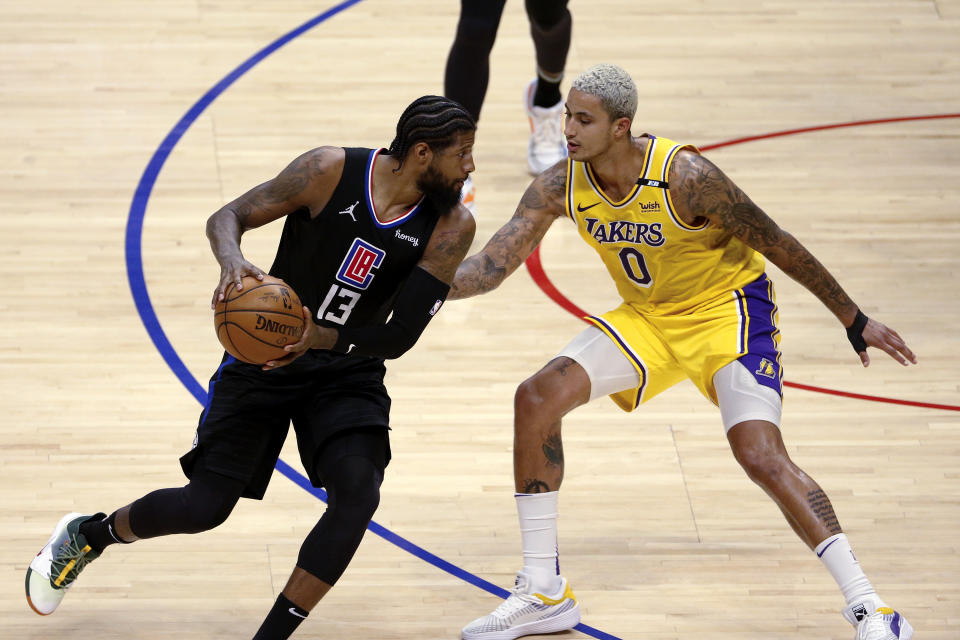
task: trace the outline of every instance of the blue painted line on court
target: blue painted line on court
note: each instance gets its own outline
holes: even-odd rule
[[[202,385],[195,380],[170,343],[160,325],[148,293],[143,272],[141,245],[144,218],[147,204],[159,173],[173,149],[188,129],[212,102],[243,75],[268,56],[295,38],[340,12],[363,0],[347,0],[322,13],[274,41],[253,55],[222,79],[202,96],[181,118],[163,140],[152,156],[137,186],[129,213],[125,240],[128,280],[138,312],[149,335],[161,355],[181,382],[201,404],[205,404],[206,394]]]
[[[375,522],[371,522],[368,530],[400,548],[434,566],[464,581],[501,598],[505,598],[509,595],[508,591],[465,570],[441,558],[404,538]],[[281,459],[277,463],[276,468],[280,473],[309,493],[326,503],[327,493],[321,488],[313,487],[309,480]],[[614,636],[581,623],[574,628],[601,640],[620,640]]]
[[[376,522],[370,522],[369,530],[379,536],[414,555],[463,580],[504,599],[509,595],[508,591],[476,576],[444,560],[394,533]],[[322,488],[313,487],[309,480],[281,459],[276,466],[278,471],[296,484],[322,501],[326,502],[327,494]]]
[[[125,250],[128,281],[137,310],[148,334],[164,360],[179,380],[202,406],[206,406],[208,394],[201,384],[194,378],[173,347],[162,328],[151,301],[144,276],[141,245],[146,208],[154,185],[165,162],[182,136],[211,103],[245,73],[282,46],[328,19],[363,0],[347,0],[322,13],[274,41],[246,60],[205,93],[181,118],[163,140],[151,158],[138,183],[129,212],[125,238]],[[507,598],[509,592],[425,550],[372,520],[368,529],[385,540],[440,569],[464,581],[501,598]],[[326,502],[328,494],[322,489],[313,487],[309,480],[281,459],[277,459],[276,470],[322,502]],[[581,623],[574,628],[600,640],[620,640],[614,636]]]

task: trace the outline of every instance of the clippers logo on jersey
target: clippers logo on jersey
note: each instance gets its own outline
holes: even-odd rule
[[[381,265],[385,255],[384,251],[356,237],[346,255],[338,271],[336,278],[341,283],[363,290],[369,286],[374,276],[372,271]]]

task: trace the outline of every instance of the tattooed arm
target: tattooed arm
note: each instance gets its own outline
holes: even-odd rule
[[[554,220],[565,215],[564,202],[566,175],[565,163],[559,163],[535,179],[526,190],[512,218],[496,232],[480,252],[464,260],[456,272],[449,298],[460,299],[486,293],[494,289],[526,259],[538,244]]]
[[[464,206],[458,205],[439,220],[429,240],[418,266],[446,284],[451,284],[458,269],[472,243],[476,229],[475,219]]]
[[[690,151],[681,151],[671,167],[669,179],[671,197],[678,213],[684,221],[693,224],[705,218],[718,227],[726,230],[757,251],[815,295],[840,321],[845,327],[850,328],[858,316],[859,309],[829,272],[796,238],[781,228],[755,204],[719,169],[706,158]],[[862,330],[862,336],[867,345],[882,349],[901,364],[907,365],[907,359],[915,363],[916,358],[897,333],[878,322],[868,319]],[[865,348],[859,354],[865,367],[870,363]]]
[[[326,205],[342,173],[344,152],[342,148],[322,147],[307,152],[297,158],[276,177],[255,187],[220,209],[207,219],[206,231],[213,253],[221,267],[221,276],[210,306],[222,298],[229,283],[236,283],[239,290],[243,274],[262,277],[263,271],[245,260],[240,249],[240,237],[246,230],[259,227],[304,207],[308,207],[314,216]]]

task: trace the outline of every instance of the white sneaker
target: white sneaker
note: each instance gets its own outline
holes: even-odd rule
[[[80,524],[94,517],[101,518],[107,517],[103,512],[94,516],[77,513],[69,513],[59,521],[47,543],[30,563],[26,575],[26,595],[29,606],[39,615],[49,615],[57,608],[66,593],[84,567],[100,555],[91,549],[85,538],[78,531]]]
[[[490,614],[470,622],[462,630],[462,640],[511,640],[526,635],[548,633],[570,629],[576,626],[580,621],[579,605],[566,579],[562,579],[561,584],[556,593],[550,596],[534,592],[529,576],[521,571],[517,574],[516,583],[509,597]]]
[[[473,216],[475,220],[477,217],[477,209],[475,200],[476,190],[472,177],[468,176],[464,182],[460,195],[460,202]]]
[[[528,166],[531,174],[538,175],[558,162],[567,157],[566,141],[563,132],[563,120],[564,106],[562,100],[552,107],[546,108],[533,105],[533,97],[537,82],[535,78],[528,86],[525,93],[525,107],[531,127],[531,134],[528,146]]]
[[[843,609],[842,614],[845,619],[856,627],[856,633],[855,640],[910,640],[913,636],[913,628],[903,616],[877,599],[872,597],[859,602],[852,603]]]

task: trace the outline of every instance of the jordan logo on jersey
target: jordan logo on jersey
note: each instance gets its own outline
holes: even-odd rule
[[[356,237],[347,253],[337,273],[336,280],[344,284],[363,290],[368,288],[374,276],[373,270],[380,267],[386,252]]]
[[[354,211],[355,207],[360,203],[358,199],[356,202],[342,210],[337,213],[341,215],[345,214],[349,215],[354,222],[356,222],[356,219],[354,215]]]
[[[754,372],[758,375],[761,375],[773,379],[776,377],[776,372],[773,363],[764,357],[763,359],[761,359],[758,369]]]

